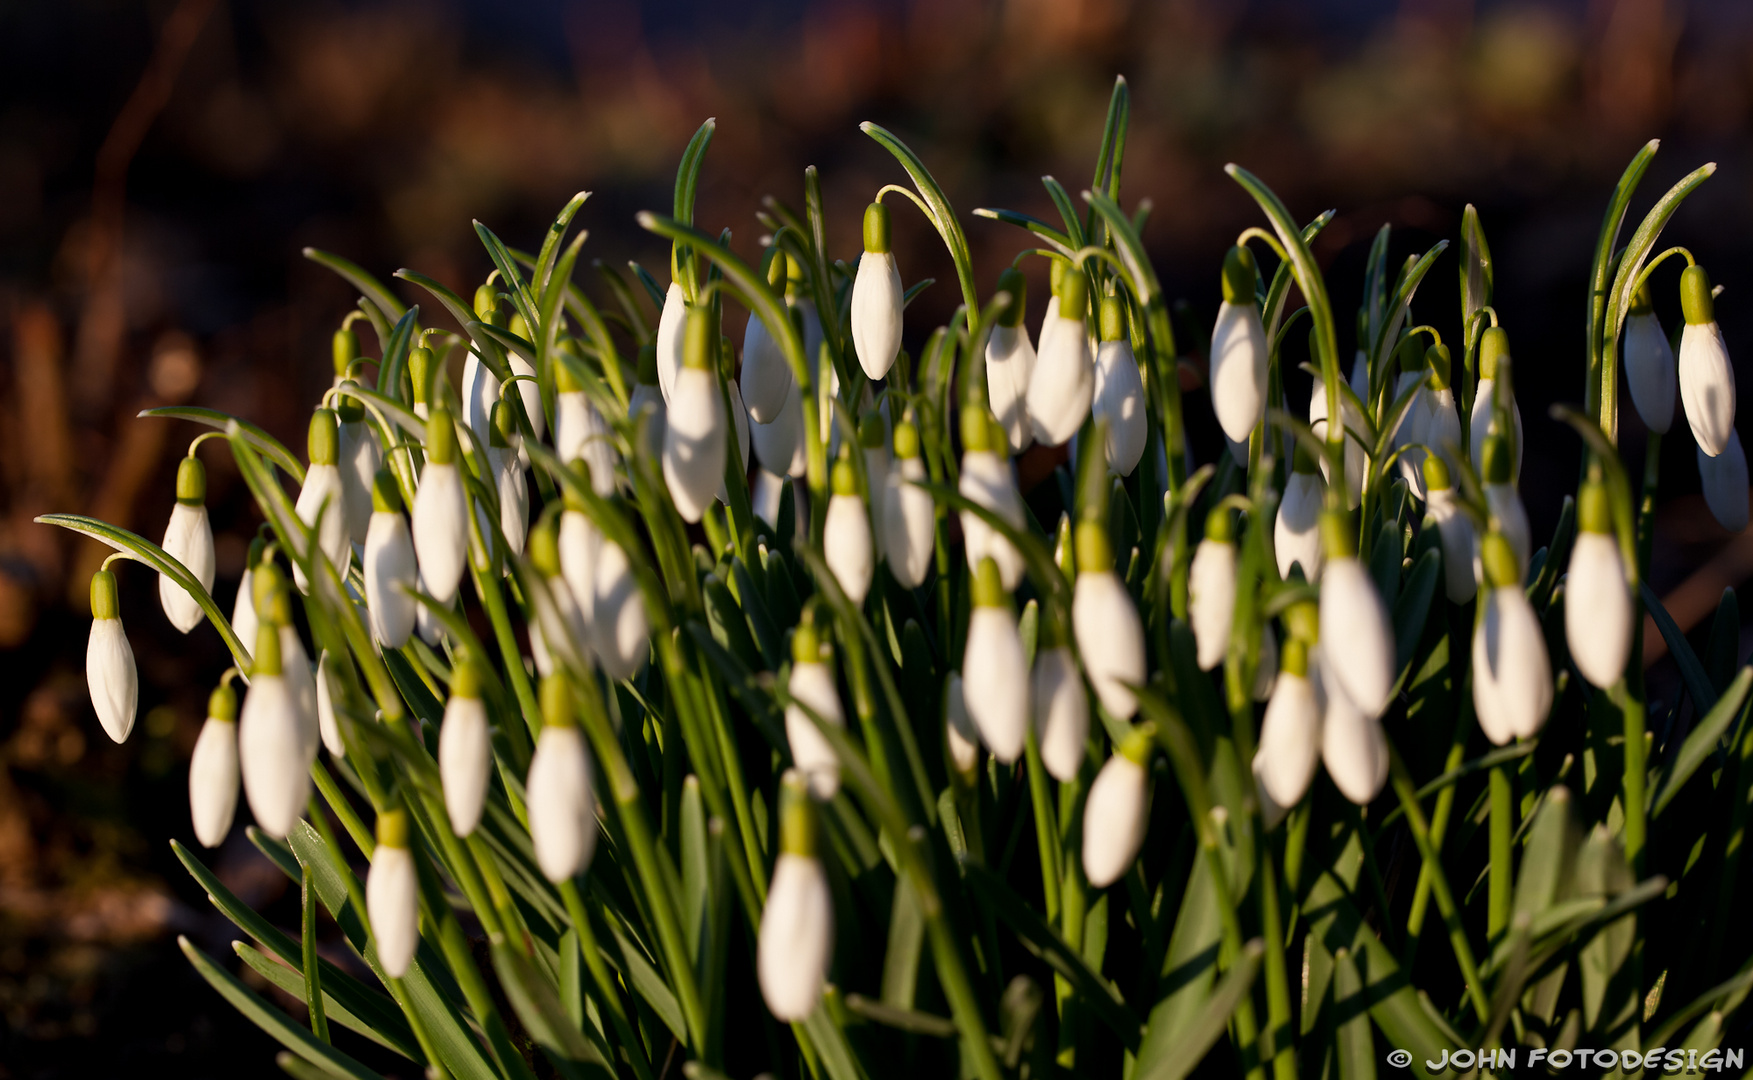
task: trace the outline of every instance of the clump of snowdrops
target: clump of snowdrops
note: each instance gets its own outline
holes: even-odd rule
[[[468,300],[409,269],[396,273],[462,330],[443,330],[357,265],[311,250],[362,294],[334,337],[334,372],[300,456],[245,420],[194,407],[152,411],[215,428],[189,445],[163,546],[91,519],[51,515],[157,570],[165,615],[184,634],[208,621],[236,658],[216,687],[189,773],[193,836],[211,848],[249,811],[251,840],[303,890],[299,932],[267,924],[178,843],[187,870],[243,933],[238,958],[309,1007],[302,1025],[184,940],[202,977],[285,1046],[291,1075],[367,1077],[341,1027],[444,1076],[973,1076],[1325,1075],[1374,1076],[1379,1061],[1421,1073],[1491,1048],[1610,1049],[1628,1072],[1659,1046],[1711,1061],[1752,983],[1743,860],[1753,762],[1732,592],[1700,658],[1644,586],[1658,458],[1680,402],[1712,511],[1732,531],[1747,524],[1747,463],[1734,426],[1734,380],[1704,269],[1656,237],[1711,165],[1676,184],[1622,242],[1622,222],[1656,144],[1638,154],[1612,197],[1592,264],[1581,406],[1522,419],[1511,334],[1491,306],[1494,264],[1470,206],[1458,237],[1459,301],[1412,301],[1448,244],[1392,265],[1387,226],[1375,237],[1357,318],[1338,319],[1309,246],[1332,212],[1301,225],[1255,176],[1227,169],[1265,215],[1225,257],[1206,374],[1192,360],[1140,238],[1149,212],[1119,203],[1129,95],[1117,82],[1092,183],[1077,199],[1047,177],[1056,222],[1002,209],[975,213],[1028,231],[1026,258],[1051,261],[1052,296],[1031,298],[1020,271],[977,282],[960,218],[917,156],[885,129],[864,125],[912,181],[875,192],[857,251],[826,234],[815,170],[805,171],[805,212],[767,200],[759,266],[691,220],[712,122],[686,147],[671,213],[638,220],[673,245],[667,286],[638,265],[580,273],[576,196],[529,255],[475,224],[496,269]],[[216,604],[201,445],[223,439],[265,521],[230,616]],[[135,718],[135,675],[109,564],[93,578],[89,689],[106,732],[122,741]],[[911,286],[890,245],[894,216],[918,212],[946,243],[964,303],[946,327],[905,327]],[[1516,481],[1529,439],[1539,452],[1580,435],[1585,464],[1551,538],[1532,537]],[[1646,701],[1638,641],[1647,609],[1680,662],[1682,700]],[[1621,371],[1651,438],[1639,493],[1618,451]],[[1012,460],[1034,443],[1070,448],[1053,480],[1022,497]],[[1682,256],[1677,348],[1651,306]],[[1185,411],[1212,408],[1228,445],[1188,445]],[[358,963],[318,958],[320,918],[333,920]],[[1286,392],[1306,332],[1311,399]],[[749,312],[740,352],[722,330],[727,304]]]

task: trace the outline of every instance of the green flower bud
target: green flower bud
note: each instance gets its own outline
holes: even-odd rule
[[[872,202],[866,209],[863,220],[863,235],[864,249],[867,253],[882,254],[890,252],[890,218],[888,208],[879,202]]]
[[[1584,532],[1600,534],[1611,534],[1613,530],[1611,505],[1605,484],[1592,480],[1584,483],[1579,493],[1577,503],[1577,516],[1578,528]]]
[[[429,462],[435,464],[446,465],[455,463],[457,451],[457,440],[453,416],[447,408],[440,407],[432,412],[428,421],[426,451]]]
[[[910,459],[920,457],[920,438],[916,427],[911,421],[903,420],[895,425],[893,436],[894,455],[898,459]]]
[[[655,386],[659,384],[655,344],[647,344],[639,347],[637,362],[637,381],[642,385]]]
[[[1507,333],[1503,328],[1494,326],[1486,329],[1482,335],[1479,347],[1479,371],[1481,379],[1496,379],[1498,374],[1499,360],[1509,358],[1509,349]]]
[[[1253,303],[1255,299],[1256,264],[1251,250],[1245,246],[1239,245],[1230,247],[1224,258],[1222,274],[1222,290],[1224,302],[1236,305]]]
[[[191,455],[186,457],[179,463],[176,482],[176,497],[178,502],[192,506],[204,505],[206,492],[206,479],[204,466],[198,458]]]
[[[1069,268],[1067,263],[1063,259],[1053,258],[1049,260],[1050,272],[1050,293],[1054,296],[1060,296],[1064,279]]]
[[[392,809],[387,809],[380,813],[376,821],[376,838],[379,846],[407,849],[409,842],[409,829],[407,812],[399,807]]]
[[[373,508],[374,512],[400,513],[403,507],[403,503],[397,482],[393,474],[388,468],[379,468],[374,478],[372,492]]]
[[[1341,511],[1329,511],[1322,512],[1320,526],[1326,558],[1330,559],[1355,557],[1357,552],[1356,539],[1347,514]]]
[[[1114,563],[1111,541],[1106,528],[1102,523],[1094,521],[1079,521],[1075,531],[1075,549],[1078,573],[1103,573],[1112,571]]]
[[[795,629],[792,640],[792,655],[793,663],[822,663],[821,643],[813,619],[806,616]]]
[[[1061,283],[1059,317],[1076,321],[1082,321],[1088,313],[1087,279],[1081,271],[1069,271]]]
[[[510,447],[517,434],[517,426],[510,403],[502,398],[493,404],[490,414],[491,425],[489,433],[489,446],[498,449],[505,449]]]
[[[1311,599],[1299,601],[1290,605],[1280,617],[1290,639],[1306,645],[1311,645],[1319,642],[1319,608],[1317,602]]]
[[[1440,455],[1434,454],[1428,454],[1424,462],[1422,468],[1427,489],[1432,491],[1449,489],[1452,485],[1452,481],[1448,467]]]
[[[688,307],[685,324],[683,348],[683,363],[686,368],[711,371],[712,349],[716,335],[713,328],[711,308],[707,305],[693,305]]]
[[[784,251],[778,248],[770,248],[767,270],[767,280],[770,287],[777,291],[781,290],[785,285],[789,277],[788,258]]]
[[[534,341],[534,336],[521,313],[515,312],[511,316],[506,328],[509,332],[528,341]]]
[[[528,538],[528,552],[531,560],[540,575],[544,578],[551,578],[562,572],[557,539],[557,530],[551,516],[545,514],[531,528]]]
[[[1421,372],[1425,370],[1425,352],[1417,335],[1408,334],[1400,339],[1396,346],[1395,355],[1399,371],[1404,374]]]
[[[809,795],[808,782],[803,773],[793,769],[787,771],[782,779],[780,794],[781,853],[813,858],[817,852],[818,824],[816,811]]]
[[[831,476],[832,494],[837,495],[857,495],[857,482],[855,470],[847,455],[848,449],[843,443],[841,454],[834,464]]]
[[[1205,539],[1219,543],[1233,543],[1233,530],[1229,508],[1219,506],[1208,513],[1205,524]]]
[[[499,319],[499,300],[497,292],[491,284],[483,284],[476,289],[473,300],[473,309],[478,319],[485,324],[502,325]]]
[[[979,563],[973,584],[972,595],[973,605],[977,607],[1010,608],[1010,597],[1003,587],[1001,576],[996,562],[991,557],[983,557]]]
[[[1501,533],[1494,531],[1486,536],[1481,547],[1481,557],[1488,584],[1494,588],[1519,585],[1520,581],[1518,562],[1511,544]]]
[[[964,453],[991,451],[995,445],[993,441],[993,423],[985,407],[968,403],[962,410],[960,423]]]
[[[360,348],[358,336],[349,328],[344,327],[335,331],[332,340],[332,357],[334,374],[339,378],[346,377],[353,361],[360,356]]]
[[[1702,325],[1714,322],[1714,301],[1710,280],[1703,267],[1695,265],[1686,268],[1682,274],[1680,287],[1683,316],[1687,325]]]
[[[998,290],[1008,293],[1011,298],[1009,304],[999,313],[998,320],[1001,325],[1014,328],[1020,324],[1025,316],[1027,303],[1027,282],[1020,270],[1013,267],[1006,269],[1000,276],[997,286]]]
[[[1429,379],[1431,389],[1436,390],[1448,389],[1451,385],[1452,371],[1452,364],[1450,351],[1446,345],[1438,344],[1428,348],[1424,355],[1424,363],[1431,373]]]
[[[307,445],[309,462],[313,465],[335,465],[338,460],[338,419],[333,409],[319,408],[313,412],[308,432]]]
[[[881,414],[875,409],[865,410],[859,425],[859,441],[862,448],[868,450],[880,449],[884,443],[884,424]]]
[[[482,680],[479,666],[469,654],[465,653],[460,657],[453,669],[449,690],[452,697],[460,697],[472,699],[480,699]]]
[[[1513,459],[1507,440],[1500,434],[1491,434],[1484,442],[1482,453],[1482,470],[1485,482],[1489,484],[1506,484],[1510,482]]]
[[[1118,747],[1118,753],[1139,766],[1147,766],[1155,746],[1155,725],[1148,722],[1135,728],[1127,734]]]
[[[225,722],[236,722],[239,707],[237,695],[231,684],[227,681],[221,683],[210,695],[207,715],[213,719]]]
[[[252,655],[251,678],[282,675],[282,662],[279,627],[271,622],[264,621],[259,625],[256,647]]]
[[[417,346],[409,350],[408,367],[414,402],[418,404],[428,403],[432,375],[435,364],[435,358],[432,350],[424,346]]]
[[[100,570],[93,574],[90,584],[90,608],[94,619],[119,619],[119,603],[116,580],[112,571]]]
[[[552,675],[542,679],[539,692],[541,712],[545,726],[561,728],[572,727],[577,723],[573,714],[571,698],[563,676]]]
[[[1099,312],[1100,337],[1103,342],[1119,341],[1127,338],[1126,314],[1124,304],[1118,296],[1104,296],[1101,300]]]
[[[1634,315],[1647,315],[1653,313],[1653,295],[1646,279],[1638,288],[1633,298],[1629,314]]]
[[[1290,636],[1280,645],[1280,671],[1305,678],[1308,676],[1307,652],[1308,646],[1300,637]]]

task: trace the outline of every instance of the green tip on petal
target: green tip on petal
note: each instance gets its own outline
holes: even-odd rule
[[[888,208],[879,202],[872,202],[866,209],[863,220],[863,239],[865,252],[875,254],[884,254],[890,252],[890,217]]]
[[[978,566],[973,584],[972,595],[973,605],[977,607],[1006,608],[1010,607],[1010,597],[1003,587],[1001,575],[995,561],[989,557],[983,557]]]
[[[544,724],[549,727],[564,728],[575,726],[571,697],[563,675],[551,675],[542,679],[540,687],[540,706]]]
[[[372,497],[374,512],[400,513],[403,505],[399,487],[394,476],[388,468],[384,467],[378,470],[373,480]]]
[[[206,492],[206,478],[204,464],[197,458],[191,455],[182,459],[178,467],[176,482],[176,497],[178,502],[193,506],[199,506],[204,504]]]
[[[252,657],[251,678],[282,675],[282,660],[280,642],[280,627],[274,623],[264,620],[259,625],[256,646]]]
[[[100,570],[93,574],[90,584],[90,607],[94,619],[119,619],[119,604],[116,579],[112,571]]]
[[[1517,560],[1511,544],[1500,532],[1494,531],[1487,535],[1481,546],[1481,557],[1488,584],[1494,588],[1519,585],[1520,574]]]
[[[407,849],[409,841],[409,826],[407,813],[403,808],[384,809],[378,816],[375,825],[377,844],[384,847]]]
[[[432,350],[424,346],[417,346],[409,350],[408,361],[408,368],[413,391],[413,401],[418,404],[428,402],[428,391],[435,358]]]
[[[1077,524],[1074,535],[1078,573],[1096,573],[1111,572],[1114,564],[1112,545],[1107,529],[1102,523],[1094,521],[1082,521]]]
[[[335,465],[338,461],[338,418],[333,409],[319,408],[313,412],[308,432],[307,446],[309,462],[313,465]]]
[[[1427,348],[1424,355],[1424,363],[1430,372],[1430,387],[1437,390],[1447,389],[1451,386],[1452,370],[1451,352],[1446,345],[1438,344]]]
[[[1069,271],[1060,286],[1060,318],[1082,321],[1088,313],[1088,302],[1087,279],[1081,271]]]
[[[534,337],[527,323],[521,313],[514,312],[509,321],[507,328],[510,332],[528,341],[533,341]]]
[[[345,377],[352,363],[361,355],[358,337],[350,328],[337,329],[332,338],[332,357],[334,373],[338,377]]]
[[[1220,506],[1210,511],[1206,517],[1204,539],[1220,543],[1233,543],[1233,529],[1229,508]]]
[[[788,769],[782,778],[780,793],[780,828],[781,852],[790,855],[814,858],[817,850],[818,825],[816,811],[809,794],[809,786],[804,774],[795,769]]]
[[[1494,326],[1485,330],[1481,338],[1479,349],[1479,371],[1481,379],[1493,379],[1497,378],[1500,359],[1506,359],[1510,356],[1507,333],[1503,328]]]
[[[831,475],[832,494],[836,496],[858,495],[856,472],[847,453],[848,447],[842,443],[842,453],[834,464]]]
[[[1061,295],[1063,282],[1069,268],[1068,264],[1064,259],[1053,258],[1049,260],[1050,266],[1050,293],[1056,297]]]
[[[280,625],[289,625],[291,616],[290,604],[286,594],[287,586],[285,575],[277,563],[270,560],[264,560],[256,566],[252,578],[252,599],[260,620],[265,623],[270,622]]]
[[[497,292],[491,284],[484,284],[476,288],[473,299],[473,309],[478,319],[484,322],[492,322],[494,316],[498,314],[499,301]]]
[[[637,380],[641,385],[655,386],[659,384],[656,349],[655,344],[646,344],[639,347],[637,362]],[[576,380],[572,380],[573,389],[577,389]]]
[[[563,359],[556,358],[553,366],[556,393],[574,393],[581,392],[583,387],[570,364]],[[653,366],[651,382],[654,385],[657,381],[655,366],[655,350],[653,346],[645,346],[653,349]]]
[[[1507,441],[1502,434],[1493,433],[1487,436],[1482,449],[1482,471],[1486,484],[1507,484],[1511,481],[1512,459]]]
[[[709,304],[688,306],[683,341],[683,363],[685,367],[700,370],[711,370],[712,351],[716,336],[712,322],[712,313]]]
[[[581,457],[568,463],[567,467],[576,479],[578,487],[587,490],[594,490],[593,483],[592,468],[588,460]],[[571,487],[564,487],[562,491],[563,509],[568,511],[583,512],[585,503],[581,494],[575,493]]]
[[[1119,297],[1110,295],[1102,298],[1099,310],[1100,341],[1106,342],[1126,339],[1126,316],[1124,304]]]
[[[784,251],[778,248],[768,248],[769,260],[767,266],[767,280],[770,287],[777,291],[785,287],[789,275],[788,258]]]
[[[1680,287],[1683,316],[1687,325],[1702,325],[1714,322],[1714,301],[1711,284],[1707,273],[1702,266],[1693,265],[1686,268],[1682,273]]]
[[[1280,671],[1305,678],[1308,676],[1308,645],[1300,637],[1293,635],[1283,642],[1280,648]]]
[[[460,697],[468,699],[480,699],[482,681],[479,666],[472,656],[464,654],[458,661],[453,669],[450,691],[452,697]]]
[[[1119,754],[1140,767],[1147,766],[1155,745],[1156,728],[1153,723],[1146,722],[1132,729],[1121,742],[1118,748]]]
[[[448,409],[441,407],[432,412],[428,422],[426,450],[429,463],[443,465],[455,464],[457,450],[457,439],[453,417]]]
[[[509,448],[517,433],[517,425],[509,401],[502,399],[493,404],[491,412],[491,426],[489,434],[489,445],[494,448],[502,449]]]
[[[251,540],[246,559],[246,569],[253,569],[260,563],[266,548],[266,539],[259,534]]]
[[[999,315],[998,320],[1001,325],[1013,328],[1021,324],[1026,312],[1027,302],[1027,280],[1019,269],[1012,267],[1006,269],[998,278],[997,290],[1010,294],[1010,301]]]
[[[964,453],[992,451],[994,447],[992,440],[992,422],[983,406],[970,403],[965,405],[961,413],[960,424]]]
[[[238,699],[234,689],[227,680],[218,686],[210,695],[207,716],[213,719],[226,722],[235,722],[238,715]]]
[[[333,400],[338,419],[342,424],[359,423],[364,419],[365,410],[363,405],[359,399],[353,396],[344,394],[338,396]]]
[[[551,517],[544,517],[531,527],[528,540],[529,555],[538,572],[545,578],[551,578],[562,572],[558,548],[557,531]]]
[[[1251,304],[1255,301],[1256,264],[1252,251],[1242,244],[1230,248],[1224,258],[1221,282],[1224,302],[1234,305]]]
[[[1319,606],[1314,600],[1302,600],[1290,605],[1281,616],[1281,620],[1289,636],[1289,641],[1295,641],[1302,645],[1313,645],[1319,641]]]
[[[894,453],[897,459],[914,459],[920,456],[920,438],[916,427],[911,421],[903,420],[895,425],[893,437]]]
[[[866,410],[860,421],[859,430],[859,440],[861,447],[867,450],[876,450],[883,447],[885,433],[883,420],[880,413],[874,409]]]
[[[1428,454],[1423,464],[1422,469],[1426,485],[1429,490],[1444,490],[1452,487],[1452,481],[1447,464],[1439,454]]]
[[[792,658],[794,664],[822,662],[822,652],[819,634],[812,617],[805,617],[795,628],[792,640]]]
[[[1408,335],[1402,337],[1396,347],[1395,353],[1398,369],[1401,373],[1417,373],[1425,370],[1425,351],[1416,335]]]
[[[1327,510],[1322,513],[1320,521],[1321,536],[1325,554],[1328,559],[1356,557],[1356,540],[1348,515],[1342,511]]]
[[[1611,506],[1606,485],[1599,481],[1592,480],[1584,483],[1579,492],[1577,503],[1577,520],[1579,529],[1584,532],[1600,534],[1611,534],[1613,530]]]
[[[1634,295],[1629,312],[1630,315],[1648,315],[1653,313],[1653,296],[1647,278],[1639,287]]]

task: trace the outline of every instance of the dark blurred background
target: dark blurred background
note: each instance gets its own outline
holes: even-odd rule
[[[194,428],[133,415],[151,404],[195,402],[253,418],[301,450],[305,415],[329,380],[327,339],[355,294],[299,253],[308,244],[345,254],[380,275],[413,266],[466,293],[490,268],[469,223],[478,217],[514,245],[531,246],[568,195],[588,188],[586,257],[663,269],[668,251],[633,224],[637,209],[667,210],[680,149],[704,117],[717,116],[696,219],[754,255],[762,195],[801,204],[804,166],[822,169],[833,254],[856,258],[861,207],[901,170],[856,125],[870,118],[912,143],[962,212],[985,290],[1027,237],[970,211],[992,205],[1053,217],[1040,175],[1087,186],[1114,75],[1125,74],[1133,93],[1122,202],[1153,201],[1146,239],[1169,292],[1211,319],[1222,252],[1259,214],[1220,166],[1239,161],[1271,183],[1301,220],[1332,206],[1339,216],[1318,242],[1347,342],[1370,236],[1391,223],[1394,262],[1456,232],[1463,205],[1479,206],[1496,261],[1496,306],[1512,338],[1531,446],[1522,486],[1538,533],[1549,532],[1578,467],[1575,438],[1544,417],[1550,402],[1581,399],[1585,276],[1604,205],[1622,167],[1647,138],[1665,140],[1632,213],[1702,161],[1721,164],[1664,237],[1690,246],[1727,291],[1717,309],[1733,353],[1753,348],[1753,275],[1744,256],[1753,237],[1753,4],[1674,0],[1225,2],[1221,0],[837,0],[829,3],[277,2],[266,0],[17,0],[0,5],[0,423],[0,1078],[82,1076],[156,1067],[188,1076],[259,1075],[274,1049],[193,976],[171,942],[180,931],[225,960],[231,935],[168,852],[167,836],[190,842],[185,771],[211,682],[228,661],[210,629],[177,636],[160,613],[152,574],[122,563],[123,612],[140,665],[140,723],[126,746],[112,746],[93,719],[83,681],[87,578],[103,552],[30,520],[44,511],[88,512],[157,538],[173,498],[174,465]],[[1722,589],[1753,574],[1753,545],[1725,534],[1702,508],[1690,440],[1679,434],[1666,453],[1655,580],[1683,627],[1706,622]],[[938,277],[908,318],[914,345],[957,304],[953,273],[935,235],[902,203],[895,238],[904,278]],[[219,554],[217,596],[228,608],[256,520],[227,455],[206,453]],[[210,860],[227,884],[283,926],[296,922],[296,897],[238,833]],[[1418,320],[1458,333],[1454,254],[1430,274],[1413,307]],[[1188,401],[1202,460],[1220,445],[1205,397]],[[1678,305],[1671,270],[1658,278],[1658,309],[1671,328]],[[1626,409],[1627,457],[1640,461],[1643,431]],[[1033,260],[1035,312],[1046,290]]]

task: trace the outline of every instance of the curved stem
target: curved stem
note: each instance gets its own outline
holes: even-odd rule
[[[1270,247],[1283,263],[1287,263],[1291,261],[1284,247],[1272,233],[1258,226],[1251,226],[1241,231],[1236,240],[1236,246],[1245,246],[1250,239],[1260,239]]]

